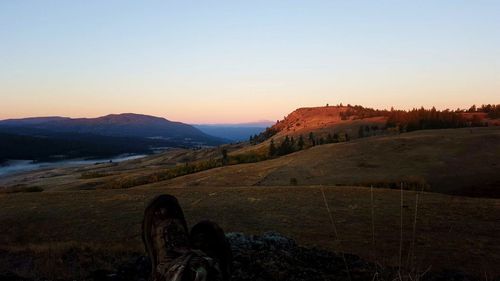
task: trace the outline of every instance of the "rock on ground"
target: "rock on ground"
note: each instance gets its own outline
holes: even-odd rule
[[[362,260],[357,256],[332,252],[319,249],[300,247],[293,240],[272,231],[259,236],[250,236],[239,233],[231,233],[227,234],[233,253],[233,266],[232,281],[263,281],[268,280],[299,281],[318,281],[322,280],[341,281],[375,280],[384,281],[400,280],[397,268],[381,268]],[[137,256],[127,263],[122,265],[114,272],[102,270],[94,271],[87,280],[125,281],[140,280],[148,280],[150,268],[150,262],[148,258],[143,256]],[[421,277],[414,273],[410,274],[402,274],[402,280],[438,281],[443,280],[466,281],[476,279],[459,272],[428,272]],[[27,280],[9,273],[0,274],[0,280]]]

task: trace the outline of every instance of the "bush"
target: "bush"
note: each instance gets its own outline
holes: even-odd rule
[[[211,159],[209,160],[196,162],[194,163],[187,163],[181,164],[166,170],[136,177],[128,177],[120,178],[102,187],[102,188],[107,189],[118,189],[129,188],[142,185],[149,184],[171,179],[177,177],[183,176],[189,174],[198,172],[222,166],[222,160]]]
[[[248,152],[250,153],[245,153],[241,154],[233,155],[229,157],[229,163],[232,164],[252,163],[263,161],[268,159],[269,158],[265,155],[260,154],[253,152]]]
[[[36,186],[14,185],[16,186],[5,188],[1,188],[1,193],[14,193],[33,192],[41,192],[45,190],[42,187]]]
[[[401,183],[404,190],[426,191],[430,190],[430,186],[425,180],[421,179],[408,179],[404,180],[394,181],[392,180],[372,182],[367,182],[354,185],[356,185],[368,187],[372,186],[375,188],[401,189]]]
[[[41,192],[45,190],[41,187],[37,186],[29,186],[31,187],[27,187],[22,190],[22,192]]]
[[[109,175],[101,172],[94,171],[92,172],[86,172],[81,174],[80,179],[90,179],[104,177]]]

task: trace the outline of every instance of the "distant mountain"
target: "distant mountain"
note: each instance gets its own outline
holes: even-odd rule
[[[173,122],[163,118],[145,115],[126,113],[128,114],[113,114],[97,118],[82,118],[48,117],[13,119],[0,121],[0,163],[12,159],[21,159],[43,161],[57,160],[74,158],[105,157],[129,153],[149,153],[169,147],[191,147],[219,145],[230,141],[209,135],[190,125],[178,122]]]
[[[88,134],[104,136],[122,137],[158,138],[156,139],[174,140],[182,142],[189,142],[193,144],[212,145],[220,144],[226,142],[219,138],[208,135],[193,126],[183,123],[170,121],[164,118],[138,114],[126,113],[124,114],[113,114],[96,118],[78,118],[48,117],[17,119],[13,119],[0,121],[0,131],[13,134],[20,133],[24,135],[39,135],[45,133],[69,133]]]
[[[70,118],[54,116],[52,117],[34,117],[18,119],[11,119],[0,121],[0,124],[12,126],[23,126],[38,125],[43,123],[50,122],[66,120],[70,119]]]
[[[233,141],[245,141],[249,139],[249,137],[262,132],[267,128],[275,124],[275,122],[269,121],[260,121],[256,122],[243,123],[231,124],[204,124],[192,125],[195,127],[205,133],[209,135],[215,136],[221,138],[227,139]]]

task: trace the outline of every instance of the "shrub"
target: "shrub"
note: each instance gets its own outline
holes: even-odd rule
[[[253,152],[248,152],[250,153],[245,153],[241,154],[233,155],[229,157],[229,163],[232,164],[252,163],[263,161],[268,159],[269,158],[265,155],[260,154]]]
[[[45,190],[41,187],[37,186],[30,186],[25,188],[21,191],[24,192],[41,192]]]
[[[45,190],[42,187],[38,186],[31,186],[19,185],[15,185],[15,186],[3,188],[0,189],[1,193],[13,193],[32,192],[41,192]]]
[[[410,178],[403,180],[391,180],[372,182],[366,182],[355,185],[370,187],[371,185],[375,188],[379,188],[400,189],[401,187],[405,190],[426,191],[430,190],[430,186],[424,179],[414,178]]]
[[[108,176],[107,174],[95,171],[91,171],[93,172],[86,172],[81,174],[80,179],[90,179],[103,177]]]

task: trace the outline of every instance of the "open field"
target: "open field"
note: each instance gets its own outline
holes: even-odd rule
[[[348,142],[320,145],[274,159],[254,163],[225,166],[167,180],[156,180],[158,176],[175,166],[198,161],[208,161],[221,156],[220,149],[215,148],[196,151],[188,150],[173,150],[162,154],[120,163],[108,163],[76,168],[67,168],[33,172],[0,179],[0,187],[39,187],[46,191],[104,189],[135,186],[150,182],[145,188],[169,186],[276,186],[294,184],[301,186],[318,185],[349,185],[399,188],[399,182],[406,182],[410,188],[448,194],[500,198],[500,161],[500,127],[437,130],[425,130],[397,135],[386,135],[363,138]],[[248,144],[227,146],[230,154],[237,154],[248,149]]]
[[[304,245],[351,253],[384,265],[398,266],[401,258],[403,266],[421,271],[446,269],[461,270],[476,276],[500,276],[500,270],[496,265],[500,263],[500,198],[500,182],[499,164],[500,146],[500,127],[417,131],[398,135],[382,135],[358,139],[347,142],[321,145],[269,160],[254,163],[223,166],[171,179],[135,185],[131,188],[112,189],[113,183],[153,177],[184,164],[221,157],[221,148],[195,150],[176,149],[164,153],[130,161],[31,172],[1,179],[0,207],[0,270],[13,270],[25,277],[42,276],[50,278],[81,279],[96,269],[113,268],[134,256],[144,254],[140,236],[140,223],[146,202],[156,194],[169,193],[178,196],[190,223],[203,219],[211,219],[220,223],[226,231],[258,234],[268,231],[278,231]],[[230,155],[245,152],[251,147],[248,143],[226,146]],[[399,182],[405,182],[405,188],[427,191],[419,194],[418,208],[416,204],[416,191],[405,190],[401,209]],[[321,190],[325,193],[338,233],[336,237]],[[403,252],[399,252],[400,243],[401,213],[403,213]],[[372,201],[370,185],[397,189],[374,188]],[[446,195],[442,193],[483,197],[477,198]],[[22,193],[8,193],[9,188],[18,189]]]
[[[500,127],[485,128],[434,130],[420,131],[398,135],[369,137],[349,142],[323,145],[314,147],[271,160],[257,163],[230,166],[205,171],[154,184],[151,186],[164,186],[165,184],[173,186],[228,186],[247,185],[272,186],[289,185],[294,178],[297,185],[348,185],[377,186],[399,188],[399,182],[406,182],[411,188],[419,190],[423,188],[429,191],[448,194],[500,198]]]
[[[169,193],[178,197],[185,211],[188,223],[192,224],[201,219],[211,219],[220,223],[225,230],[256,234],[271,230],[280,232],[295,239],[301,244],[357,254],[364,258],[384,264],[399,265],[400,225],[400,190],[373,189],[373,206],[369,187],[306,187],[286,186],[281,187],[197,187],[187,188],[165,187],[131,189],[4,194],[0,195],[0,260],[1,270],[14,270],[21,275],[28,276],[35,274],[52,278],[80,278],[98,268],[112,267],[122,260],[143,252],[140,237],[140,224],[145,203],[156,194]],[[405,264],[408,259],[408,250],[414,241],[414,254],[409,254],[416,262],[411,266],[423,271],[431,265],[433,270],[448,268],[461,270],[479,276],[498,276],[500,259],[500,200],[462,197],[423,192],[419,197],[416,231],[413,233],[416,192],[404,191],[403,226],[403,260]],[[334,234],[320,189],[323,189],[338,232],[338,238]],[[372,205],[374,214],[374,228],[375,248],[372,242]]]

